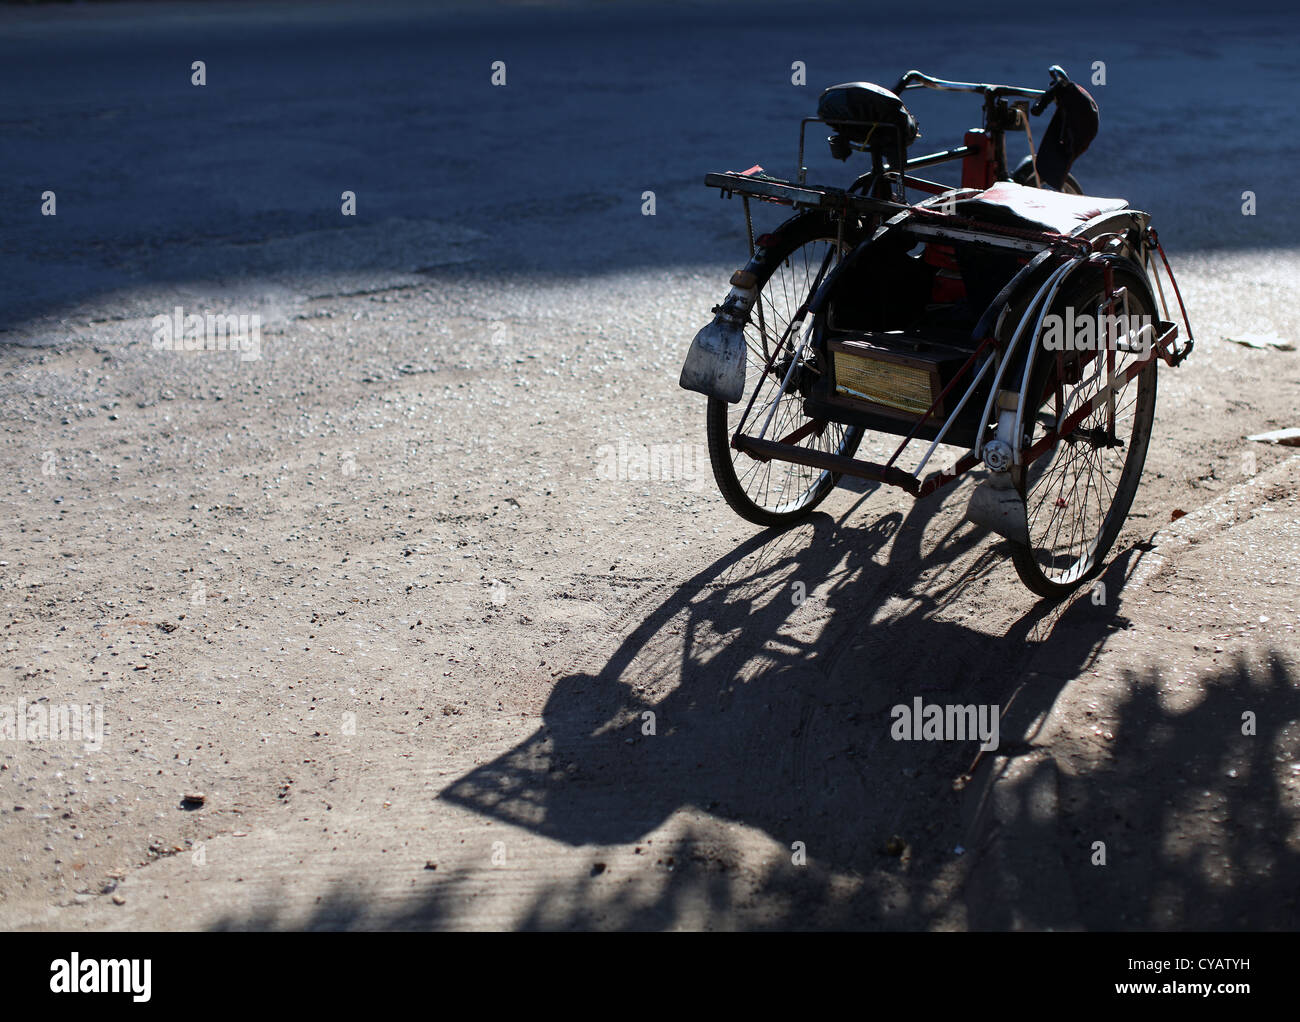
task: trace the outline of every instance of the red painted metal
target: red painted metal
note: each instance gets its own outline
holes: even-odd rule
[[[979,459],[969,452],[956,462],[950,472],[937,472],[928,477],[920,486],[915,495],[918,499],[922,498],[955,481],[976,465]]]
[[[797,444],[802,440],[813,434],[821,435],[827,424],[828,420],[820,419],[810,419],[809,421],[779,441],[779,443],[791,445]]]
[[[1182,350],[1171,350],[1167,355],[1162,349],[1161,356],[1171,367],[1177,365],[1192,353],[1194,346],[1194,338],[1183,300],[1174,275],[1154,227],[1148,227],[1148,235],[1158,251],[1176,296],[1184,324],[1188,334],[1188,342]]]
[[[962,171],[961,188],[987,189],[995,183],[996,167],[993,141],[988,133],[982,129],[974,129],[966,132],[963,144],[973,150],[962,159]]]

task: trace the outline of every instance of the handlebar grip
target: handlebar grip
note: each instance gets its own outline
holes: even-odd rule
[[[919,76],[921,73],[913,69],[906,72],[899,80],[897,84],[892,91],[897,95],[902,93],[915,76]]]
[[[1070,84],[1070,80],[1067,74],[1060,65],[1052,65],[1049,69],[1049,74],[1052,80],[1051,84],[1041,97],[1031,106],[1031,113],[1035,116],[1040,115],[1046,108],[1049,103],[1054,101],[1058,91],[1062,86]]]

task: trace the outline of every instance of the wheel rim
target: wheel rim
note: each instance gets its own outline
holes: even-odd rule
[[[746,380],[759,380],[758,390],[744,427],[755,435],[772,414],[766,437],[781,441],[809,422],[803,411],[803,397],[797,384],[801,374],[808,378],[819,369],[805,357],[795,372],[790,390],[771,409],[795,349],[804,323],[792,325],[827,256],[836,250],[837,239],[825,237],[806,242],[783,259],[763,284],[746,328]],[[742,491],[755,506],[771,514],[788,514],[802,509],[831,484],[831,471],[776,460],[762,461],[729,447],[732,471]],[[854,427],[827,421],[820,432],[800,438],[797,443],[805,449],[843,455],[852,443]],[[727,435],[730,440],[748,404],[748,398],[727,410]],[[763,372],[777,343],[782,349],[770,373]]]

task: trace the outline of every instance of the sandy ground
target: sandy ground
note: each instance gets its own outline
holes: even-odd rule
[[[920,36],[835,8],[840,30],[774,18],[736,26],[726,4],[654,12],[578,5],[493,11],[271,7],[233,15],[216,5],[0,12],[14,88],[0,98],[10,168],[0,188],[7,219],[0,252],[6,287],[0,343],[1,706],[91,704],[104,712],[104,743],[0,740],[0,924],[8,928],[1296,928],[1300,846],[1300,537],[1294,452],[1244,438],[1298,423],[1300,353],[1246,349],[1224,339],[1244,331],[1294,337],[1299,259],[1281,184],[1295,123],[1294,14],[1166,25],[1159,52],[1103,41],[1084,21],[1005,29],[977,61],[958,13]],[[1088,188],[1151,208],[1182,283],[1199,344],[1191,362],[1162,375],[1155,436],[1133,512],[1104,576],[1105,598],[1043,607],[1019,583],[1001,545],[962,520],[969,484],[924,502],[855,482],[788,533],[759,532],[730,514],[709,477],[701,401],[675,385],[682,355],[745,249],[739,210],[699,186],[704,171],[793,159],[793,134],[818,85],[861,76],[888,82],[904,69],[1035,83],[1050,62],[1084,68],[1106,59],[1102,136],[1076,169]],[[889,707],[915,698],[1002,706],[1001,747],[891,741]],[[262,357],[154,350],[151,318],[175,307],[262,315]],[[681,466],[669,480],[606,468],[650,444],[673,444]],[[1260,103],[1249,146],[1205,153],[1206,127],[1224,131],[1247,94]],[[939,145],[976,112],[925,100],[925,139]],[[889,59],[850,59],[852,35],[874,40]],[[188,85],[190,60],[209,60],[206,93]],[[810,89],[789,85],[791,60],[808,61]],[[44,188],[58,192],[58,217],[35,216]],[[511,68],[506,90],[486,81],[499,54]],[[344,188],[358,192],[356,219],[338,213]],[[641,216],[642,190],[656,190],[657,216]],[[1240,215],[1245,189],[1258,193],[1259,214]]]

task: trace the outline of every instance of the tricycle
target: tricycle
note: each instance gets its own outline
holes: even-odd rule
[[[1021,581],[1042,598],[1061,599],[1100,571],[1134,499],[1151,435],[1160,362],[1176,367],[1195,344],[1180,293],[1150,216],[1120,199],[1084,195],[1070,169],[1098,131],[1097,104],[1056,65],[1048,89],[947,81],[909,70],[890,91],[867,81],[834,85],[821,94],[817,114],[801,122],[797,171],[791,179],[769,175],[760,168],[707,175],[704,183],[743,200],[751,258],[730,278],[730,290],[692,342],[679,382],[708,397],[706,424],[712,470],[724,498],[737,513],[759,526],[786,527],[811,512],[846,475],[895,486],[921,499],[979,468],[965,517],[1005,538]],[[918,125],[900,97],[918,88],[978,94],[983,100],[983,123],[953,148],[911,157]],[[872,165],[846,188],[810,185],[804,165],[804,135],[810,123],[826,124],[831,155],[842,160],[862,152]],[[755,238],[751,201],[781,204],[795,212],[777,228]],[[867,431],[902,437],[883,464],[854,457]],[[923,178],[915,172],[950,160],[962,163],[959,188]],[[1024,129],[1030,153],[1012,169],[1006,161],[1006,135]],[[942,445],[964,450],[949,466],[922,474]],[[1036,150],[1030,118],[1055,109]],[[1186,341],[1172,321],[1162,276],[1177,301]],[[927,445],[919,458],[902,455],[914,443]]]

